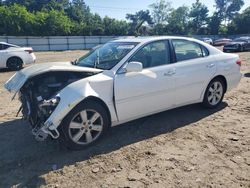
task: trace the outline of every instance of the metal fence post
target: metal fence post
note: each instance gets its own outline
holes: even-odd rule
[[[67,50],[69,50],[69,36],[66,36],[67,44]]]
[[[28,47],[29,46],[28,37],[27,35],[26,37],[26,46]]]
[[[86,38],[87,37],[83,36],[84,42],[84,51],[86,48]]]
[[[51,50],[50,45],[50,39],[48,35],[47,40],[48,40],[48,44],[49,52]]]
[[[101,43],[102,36],[99,36],[99,45],[103,43]]]

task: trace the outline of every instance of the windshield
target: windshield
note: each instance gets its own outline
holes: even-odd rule
[[[89,67],[108,70],[112,68],[135,47],[138,43],[124,42],[111,42],[103,45],[92,50],[87,54],[79,59],[76,63],[76,65],[85,67]]]

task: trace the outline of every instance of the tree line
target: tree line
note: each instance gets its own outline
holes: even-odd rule
[[[83,0],[0,0],[0,35],[9,35],[22,36],[27,35],[31,36],[66,35],[114,35],[118,36],[123,35],[188,35],[225,34],[242,34],[249,33],[250,29],[250,7],[240,12],[241,9],[244,4],[244,0],[215,0],[215,11],[210,15],[207,6],[198,0],[190,6],[181,6],[177,8],[173,8],[170,1],[159,0],[149,6],[149,10],[142,10],[135,13],[126,15],[126,20],[119,20],[106,16],[102,18],[97,13],[93,14],[90,9]]]

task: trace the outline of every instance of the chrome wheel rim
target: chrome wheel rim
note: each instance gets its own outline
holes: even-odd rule
[[[103,129],[103,119],[101,115],[96,111],[92,109],[87,109],[80,112],[73,117],[69,125],[69,135],[72,141],[76,143],[81,145],[85,145],[89,144],[95,140],[99,137]]]
[[[213,105],[213,106],[218,104],[220,101],[223,95],[223,87],[221,83],[219,82],[213,82],[209,88],[208,93],[208,100],[209,104]]]

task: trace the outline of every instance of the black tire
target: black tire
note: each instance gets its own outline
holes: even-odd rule
[[[211,109],[216,108],[220,105],[224,97],[224,96],[226,89],[226,85],[224,84],[226,84],[224,80],[220,78],[216,78],[212,80],[208,85],[205,92],[202,104],[204,107],[209,108]],[[218,94],[218,95],[220,94],[215,91],[214,90],[214,95],[210,90],[211,87],[213,90],[213,87],[216,82],[221,84],[222,88],[221,96],[220,99],[218,98],[216,94]],[[214,103],[212,102],[210,97],[213,96],[212,101],[214,97],[215,94],[218,101],[215,102],[217,103]]]
[[[21,70],[23,67],[23,63],[22,59],[21,59],[18,57],[12,57],[8,59],[7,62],[7,68],[11,70],[16,71]]]
[[[77,105],[74,109],[70,111],[64,119],[59,127],[60,136],[59,138],[60,144],[71,150],[80,150],[92,145],[98,141],[99,141],[108,128],[110,123],[109,124],[109,119],[107,113],[105,109],[102,105],[95,101],[91,100],[87,101],[85,101]],[[102,117],[102,119],[103,125],[99,135],[92,142],[83,144],[76,143],[73,139],[72,136],[74,129],[70,128],[70,125],[74,119],[74,117],[76,121],[78,117],[79,118],[77,114],[82,115],[78,114],[83,111],[87,111],[88,117],[90,112],[87,110],[92,110],[98,112],[101,117],[100,120],[96,119],[100,122]],[[87,141],[87,132],[86,132],[79,138],[78,142],[81,142],[80,139],[84,139],[86,143]],[[84,131],[82,127],[81,129],[76,129],[75,131],[80,131],[75,133],[73,137],[81,131]],[[92,136],[94,135],[96,131],[94,130],[88,130]],[[89,126],[88,124],[89,128],[91,128],[90,124]],[[83,121],[79,123],[83,123]]]

